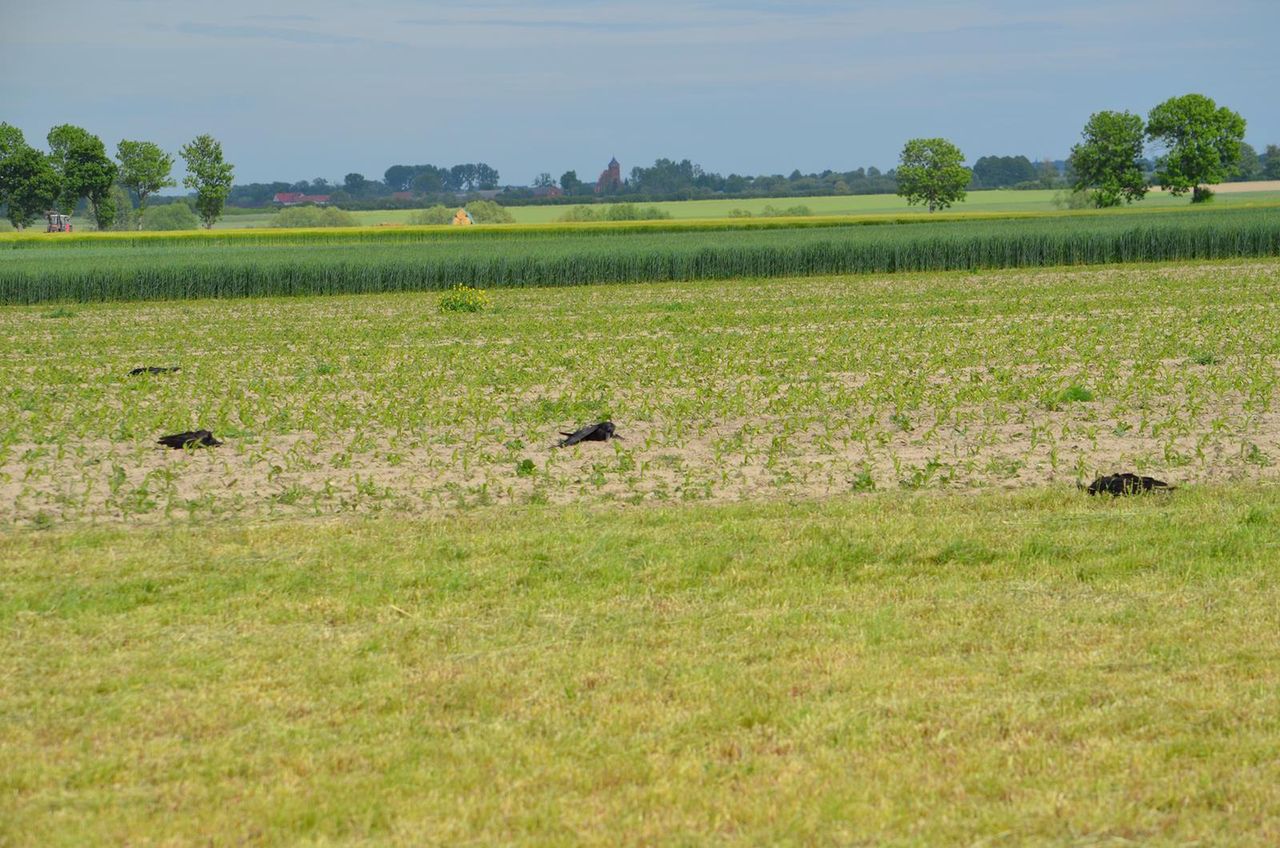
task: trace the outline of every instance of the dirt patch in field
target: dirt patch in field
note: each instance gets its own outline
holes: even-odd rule
[[[858,419],[803,425],[773,417],[753,417],[681,429],[676,422],[619,422],[623,440],[557,449],[552,431],[537,445],[479,439],[475,428],[414,438],[405,434],[296,434],[249,442],[231,439],[221,448],[184,451],[102,440],[53,447],[30,444],[14,446],[0,471],[0,520],[23,523],[68,520],[145,522],[189,517],[303,515],[388,512],[429,513],[491,503],[645,502],[816,497],[876,489],[1069,487],[1096,474],[1120,470],[1155,472],[1177,484],[1280,477],[1280,413],[1247,414],[1241,407],[1204,414],[1204,425],[1170,438],[1140,420],[1100,422],[1097,408],[1078,403],[1067,411],[1025,410],[1000,422],[984,422],[991,410],[970,410],[937,424],[931,410],[917,410],[870,426]],[[1213,419],[1233,422],[1214,431]]]

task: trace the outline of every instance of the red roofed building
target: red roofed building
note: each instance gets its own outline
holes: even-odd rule
[[[282,192],[275,195],[273,199],[274,203],[284,206],[291,206],[309,203],[320,205],[327,204],[330,200],[331,195],[309,195],[298,192]]]

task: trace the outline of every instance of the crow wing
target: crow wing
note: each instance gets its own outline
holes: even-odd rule
[[[583,427],[571,433],[561,433],[567,437],[558,444],[562,447],[575,445],[591,436],[598,428],[599,424],[591,424]]]

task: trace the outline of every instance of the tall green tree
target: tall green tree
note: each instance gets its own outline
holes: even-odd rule
[[[1262,162],[1262,174],[1264,179],[1271,180],[1280,180],[1280,146],[1272,144],[1266,146],[1264,152],[1261,156]]]
[[[898,187],[897,193],[905,198],[910,205],[924,203],[930,212],[949,207],[952,203],[962,201],[966,195],[965,189],[972,177],[972,172],[963,165],[963,154],[957,146],[943,138],[910,139],[904,146],[896,172]]]
[[[27,146],[24,135],[20,129],[5,122],[0,122],[0,159]]]
[[[1006,188],[1035,181],[1038,175],[1035,165],[1025,156],[985,156],[979,158],[973,167],[974,185],[983,189],[998,188]]]
[[[358,197],[366,191],[369,186],[369,181],[360,173],[353,172],[345,175],[343,183],[344,190],[354,197]]]
[[[110,229],[115,217],[115,204],[110,193],[118,174],[118,169],[108,156],[100,138],[77,126],[65,124],[52,127],[47,138],[50,150],[50,160],[60,181],[61,191],[57,202],[60,210],[68,214],[72,212],[81,198],[87,199],[96,225],[101,230]]]
[[[1247,143],[1243,142],[1240,145],[1240,154],[1238,162],[1229,180],[1234,182],[1241,181],[1250,181],[1262,179],[1262,170],[1263,164],[1261,158],[1255,149]]]
[[[0,122],[0,203],[6,207],[6,216],[16,229],[22,229],[34,222],[53,205],[60,192],[60,183],[47,156],[26,144],[24,136],[19,129]]]
[[[1073,176],[1073,189],[1078,192],[1089,191],[1094,204],[1100,208],[1116,206],[1142,199],[1149,189],[1142,167],[1144,139],[1144,124],[1141,116],[1128,112],[1103,111],[1091,115],[1082,132],[1083,141],[1072,147],[1068,165]]]
[[[195,204],[197,213],[207,229],[211,229],[221,215],[224,204],[231,188],[234,176],[234,167],[225,161],[220,143],[209,134],[203,134],[181,148],[180,154],[185,161],[187,173],[183,180],[184,187],[195,191],[197,195]]]
[[[115,219],[110,229],[117,231],[127,231],[137,229],[140,216],[134,206],[129,192],[119,182],[112,187],[111,198],[116,211]]]
[[[153,142],[121,140],[117,146],[117,158],[120,164],[119,183],[136,194],[138,198],[136,229],[142,230],[148,195],[177,183],[171,177],[174,159]]]
[[[578,177],[575,170],[570,170],[563,173],[558,181],[565,194],[576,194],[582,185],[582,181]]]
[[[1175,196],[1191,192],[1193,203],[1204,202],[1213,195],[1206,185],[1223,182],[1231,176],[1238,164],[1246,123],[1239,114],[1225,107],[1220,107],[1209,97],[1198,94],[1171,98],[1152,109],[1148,117],[1146,136],[1164,147],[1166,152],[1156,160],[1156,181]]]
[[[1053,161],[1046,158],[1039,163],[1037,167],[1037,180],[1041,188],[1048,189],[1053,188],[1061,183],[1062,179],[1057,167]]]

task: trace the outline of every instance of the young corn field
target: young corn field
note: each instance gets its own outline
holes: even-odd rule
[[[0,242],[12,249],[0,251],[0,303],[13,304],[340,294],[438,290],[461,284],[493,288],[794,276],[1043,267],[1131,262],[1280,256],[1280,210],[1265,208],[1200,212],[1058,216],[1005,220],[961,220],[868,226],[866,222],[795,226],[668,225],[660,228],[558,227],[490,229],[461,234],[437,228],[388,232],[232,234],[62,239],[22,237]]]
[[[1280,359],[1280,261],[1235,261],[1134,267],[688,282],[631,286],[491,291],[492,309],[441,310],[445,294],[415,293],[309,298],[9,307],[0,317],[0,520],[20,525],[367,513],[434,514],[485,505],[648,503],[836,497],[854,492],[1053,487],[1064,493],[1096,475],[1129,468],[1184,486],[1276,478],[1280,443],[1276,364]],[[559,431],[606,419],[617,421],[624,440],[555,451]],[[156,449],[158,435],[208,427],[227,443],[190,454]],[[177,374],[127,376],[131,368],[181,365]]]

